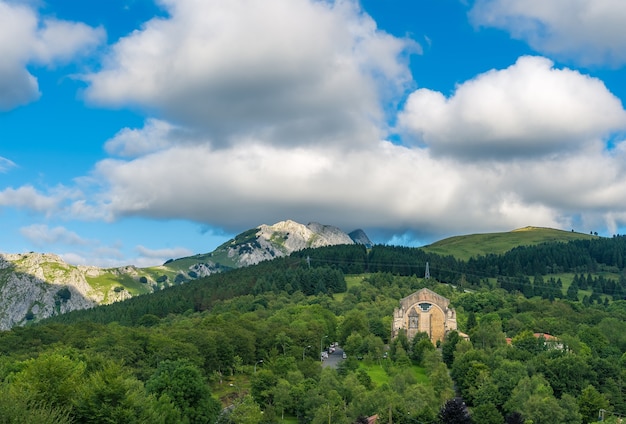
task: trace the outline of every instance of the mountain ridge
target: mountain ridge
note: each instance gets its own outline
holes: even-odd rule
[[[131,265],[114,268],[100,268],[93,266],[75,266],[67,264],[57,255],[46,253],[0,254],[0,330],[75,310],[121,301],[138,295],[153,293],[164,288],[232,269],[249,266],[264,261],[286,256],[298,250],[343,244],[361,244],[371,248],[372,243],[363,230],[355,230],[348,234],[336,227],[313,222],[305,225],[287,219],[272,225],[263,224],[239,234],[211,252],[170,260],[159,266],[140,268]],[[504,233],[491,233],[449,237],[420,249],[445,256],[450,255],[463,259],[487,253],[502,253],[520,245],[535,244],[544,241],[564,241],[595,236],[544,228],[527,227]]]
[[[272,225],[263,224],[243,232],[211,252],[168,261],[160,266],[141,268],[130,265],[113,268],[101,268],[93,266],[75,266],[65,263],[58,255],[46,253],[0,254],[0,330],[5,330],[17,325],[23,325],[29,322],[78,309],[83,309],[124,300],[140,294],[147,294],[174,285],[231,269],[248,266],[267,260],[288,255],[297,250],[342,244],[353,244],[357,242],[337,227],[313,222],[305,225],[287,219]],[[360,237],[359,242],[372,244],[362,230],[355,230]]]

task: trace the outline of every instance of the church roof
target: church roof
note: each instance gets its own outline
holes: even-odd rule
[[[427,288],[423,288],[400,300],[400,304],[407,308],[412,304],[423,300],[430,303],[434,303],[441,307],[445,308],[449,305],[450,301],[446,298],[431,290]]]

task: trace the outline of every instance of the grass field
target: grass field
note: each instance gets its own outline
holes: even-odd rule
[[[390,380],[390,377],[381,365],[375,364],[370,365],[365,363],[361,363],[360,368],[364,369],[368,374],[376,386],[380,386],[384,384],[388,384]],[[423,384],[430,384],[429,380],[425,372],[424,368],[415,365],[411,367],[411,368],[416,378],[418,383]]]
[[[360,274],[358,275],[346,275],[345,278],[348,290],[353,287],[359,286],[362,282],[367,276],[367,274]],[[338,301],[343,301],[344,296],[345,298],[345,293],[336,293],[338,294],[334,294],[334,298]]]
[[[515,247],[524,245],[528,246],[548,242],[566,242],[578,239],[598,238],[593,235],[547,228],[531,227],[526,227],[508,232],[480,234],[476,234],[452,237],[441,240],[423,248],[426,252],[435,253],[441,255],[451,255],[458,259],[467,260],[472,257],[480,255],[485,255],[490,253],[499,254],[507,252]]]

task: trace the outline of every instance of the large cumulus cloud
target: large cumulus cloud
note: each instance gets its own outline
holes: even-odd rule
[[[419,46],[410,40],[395,38],[377,29],[375,22],[352,1],[269,0],[265,1],[239,0],[196,0],[162,1],[170,17],[148,21],[143,28],[122,39],[114,46],[101,71],[85,76],[90,85],[87,91],[88,99],[98,104],[114,106],[137,106],[173,124],[190,126],[210,139],[214,145],[228,145],[250,136],[288,145],[315,143],[359,143],[377,138],[384,123],[380,100],[390,100],[412,80],[404,56],[411,51],[418,51]]]
[[[349,152],[317,148],[303,148],[289,149],[259,145],[213,150],[205,146],[181,146],[130,161],[102,161],[96,172],[111,183],[109,208],[114,216],[129,215],[149,216],[159,219],[177,216],[200,222],[212,222],[233,230],[249,226],[251,216],[260,223],[289,218],[303,222],[314,221],[329,223],[348,229],[353,227],[399,229],[416,228],[425,233],[440,233],[445,230],[462,230],[470,222],[477,228],[511,228],[530,221],[557,224],[558,220],[553,210],[542,205],[524,205],[525,200],[508,187],[506,179],[498,179],[505,173],[500,169],[485,170],[474,166],[460,166],[445,160],[435,160],[425,151],[382,142],[370,149]],[[184,164],[184,172],[177,172],[177,164]],[[483,179],[494,181],[493,185],[485,185]]]
[[[477,0],[469,15],[476,25],[500,28],[509,31],[513,37],[524,40],[541,53],[587,65],[593,64],[618,66],[626,63],[626,3],[620,0]]]
[[[68,22],[52,18],[43,18],[38,15],[37,11],[23,4],[0,0],[0,65],[0,111],[5,111],[38,99],[40,95],[36,77],[31,74],[27,68],[28,64],[35,64],[48,66],[71,59],[77,55],[85,52],[102,42],[105,34],[103,28],[93,28],[81,23]]]
[[[401,126],[430,148],[435,154],[452,156],[469,160],[486,159],[508,160],[577,151],[590,142],[596,141],[626,127],[626,114],[619,99],[609,92],[601,81],[570,69],[556,69],[550,60],[540,57],[520,57],[514,65],[502,70],[491,70],[457,86],[455,92],[448,99],[441,93],[424,88],[416,91],[410,95],[399,120]]]
[[[403,129],[421,139],[421,143],[400,145],[371,139],[356,150],[321,143],[289,146],[248,137],[246,142],[219,148],[208,143],[174,142],[168,145],[158,141],[159,148],[130,159],[108,159],[97,164],[95,178],[108,184],[103,208],[111,217],[146,216],[159,219],[175,217],[213,224],[235,231],[263,222],[271,223],[284,218],[332,223],[348,229],[357,227],[387,229],[390,234],[410,229],[417,235],[428,237],[471,231],[507,230],[531,224],[561,228],[617,228],[624,217],[614,211],[626,210],[626,166],[625,146],[616,135],[626,124],[626,113],[619,102],[600,81],[569,69],[555,69],[549,59],[524,56],[508,68],[490,71],[460,85],[450,98],[426,89],[415,90],[398,118]],[[127,137],[128,130],[120,132],[119,146],[136,139],[145,141],[141,134],[155,134],[155,128],[161,128],[157,141],[172,128],[148,122],[145,128],[133,130],[134,137]]]

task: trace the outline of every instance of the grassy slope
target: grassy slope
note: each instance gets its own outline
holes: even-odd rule
[[[546,242],[567,242],[571,240],[593,238],[598,237],[592,235],[548,228],[532,227],[526,227],[508,232],[466,235],[447,238],[422,248],[427,252],[443,255],[451,255],[458,259],[467,260],[472,257],[489,254],[489,253],[498,254],[504,253],[518,246],[527,245],[534,245]]]

